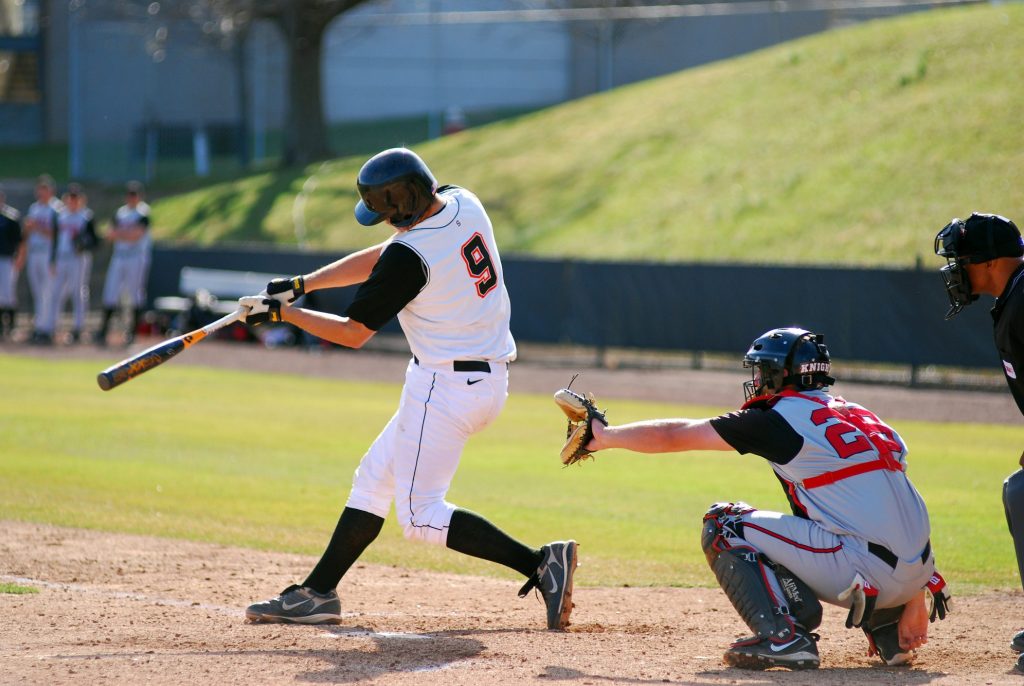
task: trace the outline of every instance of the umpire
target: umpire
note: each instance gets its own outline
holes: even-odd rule
[[[997,297],[992,310],[995,343],[1009,388],[1020,410],[1024,415],[1024,291],[1024,242],[1016,225],[1011,220],[996,214],[973,213],[965,220],[954,218],[936,236],[934,248],[937,255],[947,260],[947,265],[940,270],[951,305],[945,319],[950,319],[983,294]],[[1004,509],[1014,544],[1021,580],[1024,585],[1024,469],[1020,469],[1005,479],[1003,490]],[[1024,672],[1024,629],[1015,635],[1011,643],[1012,649],[1021,654],[1016,665],[1017,672]],[[1024,467],[1024,453],[1019,462]]]

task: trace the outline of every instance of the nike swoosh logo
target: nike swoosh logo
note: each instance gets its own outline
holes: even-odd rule
[[[311,597],[290,605],[286,602],[282,601],[282,608],[287,611],[289,611],[306,603],[312,601],[313,605],[313,610],[330,601],[330,598],[321,598]]]
[[[557,563],[558,561],[553,551],[549,549],[544,571],[541,575],[542,585],[545,580],[550,580],[551,588],[547,589],[544,589],[546,593],[552,593],[556,592],[558,588],[558,584],[555,579],[554,574],[551,570],[553,564]]]
[[[780,645],[772,644],[770,646],[771,651],[776,653],[786,649],[796,643],[799,639],[799,638],[791,641],[785,644]]]
[[[484,380],[482,379],[477,379],[475,380],[467,380],[467,385],[473,385],[482,381]]]
[[[290,604],[282,600],[282,607],[284,610],[289,611],[312,600],[311,598],[300,601],[294,604]]]

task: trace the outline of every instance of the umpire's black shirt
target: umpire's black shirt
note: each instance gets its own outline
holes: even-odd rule
[[[1002,294],[997,299],[991,312],[994,322],[994,330],[995,342],[1001,358],[1007,382],[1020,411],[1024,415],[1024,291],[1024,262],[1012,274]]]

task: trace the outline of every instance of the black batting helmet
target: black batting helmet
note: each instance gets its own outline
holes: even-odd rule
[[[800,328],[780,328],[768,331],[754,341],[744,357],[743,367],[752,369],[752,380],[744,383],[745,399],[775,394],[788,385],[798,390],[816,390],[832,384],[836,381],[829,375],[831,370],[829,352],[823,342],[823,336]]]
[[[393,226],[400,228],[411,226],[420,220],[432,203],[438,186],[436,179],[421,158],[407,148],[392,148],[379,153],[368,160],[360,169],[357,179],[357,186],[361,199],[356,205],[354,214],[361,225],[371,226],[386,220]]]

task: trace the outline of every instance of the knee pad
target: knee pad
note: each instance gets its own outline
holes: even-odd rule
[[[703,518],[701,545],[709,565],[713,568],[715,560],[720,552],[730,547],[727,539],[733,538],[743,539],[743,522],[740,515],[754,511],[752,507],[742,502],[734,503],[728,502],[714,503],[705,514]]]
[[[443,500],[416,503],[411,511],[407,509],[402,513],[403,507],[396,507],[399,521],[402,527],[405,538],[411,540],[418,540],[438,545],[446,545],[448,529],[455,506]]]

